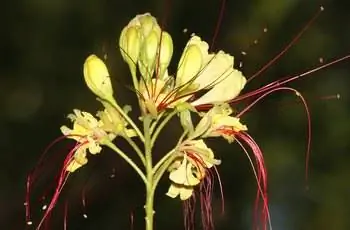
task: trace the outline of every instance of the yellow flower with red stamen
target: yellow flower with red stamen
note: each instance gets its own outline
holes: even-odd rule
[[[117,111],[107,102],[102,102],[105,106],[105,110],[97,113],[97,116],[101,119],[98,120],[91,114],[87,112],[83,112],[79,110],[74,110],[74,113],[67,116],[73,123],[73,128],[71,129],[66,126],[61,126],[61,132],[68,138],[76,140],[78,143],[73,157],[66,167],[66,170],[72,172],[84,165],[88,162],[86,155],[87,149],[92,154],[100,153],[102,149],[101,146],[104,141],[111,141],[118,135],[125,135],[129,137],[135,136],[134,130],[126,128],[127,123],[123,120]]]
[[[245,131],[247,130],[247,126],[242,124],[239,118],[232,116],[232,109],[227,103],[216,105],[206,113],[204,113],[203,117],[199,122],[194,131],[190,136],[191,138],[202,137],[202,138],[207,137],[211,137],[222,136],[230,142],[234,140],[232,135],[227,135],[222,131],[226,129],[232,130],[236,132]]]
[[[74,128],[70,129],[66,126],[62,126],[61,129],[62,133],[69,138],[76,140],[80,145],[77,149],[72,160],[69,163],[66,168],[67,171],[74,172],[74,171],[87,163],[86,150],[88,150],[92,154],[96,154],[101,151],[100,142],[102,139],[108,137],[107,133],[101,128],[103,125],[102,121],[98,121],[94,116],[89,113],[78,110],[74,110],[74,114],[71,114],[67,117],[70,118],[73,123],[73,127]]]
[[[214,152],[209,148],[207,146],[203,140],[187,140],[179,147],[178,152],[182,154],[181,157],[176,159],[169,168],[170,173],[168,178],[171,180],[171,184],[168,190],[167,195],[173,198],[180,196],[180,200],[186,200],[192,195],[194,186],[198,185],[203,178],[204,178],[206,174],[206,170],[210,168],[214,165],[220,164],[220,161],[214,158]]]

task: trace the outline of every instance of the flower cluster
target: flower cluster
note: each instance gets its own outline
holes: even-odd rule
[[[182,200],[188,199],[192,195],[193,187],[198,184],[204,178],[206,170],[220,162],[214,159],[214,152],[207,146],[202,138],[222,136],[232,143],[234,135],[227,135],[223,130],[230,129],[236,132],[247,130],[246,126],[241,124],[238,118],[232,116],[232,110],[226,102],[237,96],[244,87],[246,80],[242,73],[233,67],[235,58],[221,50],[216,53],[209,53],[209,45],[198,36],[192,35],[184,49],[178,65],[177,72],[172,76],[167,69],[172,58],[173,42],[170,35],[166,32],[161,30],[154,17],[148,14],[138,15],[124,28],[119,40],[120,49],[124,60],[128,63],[134,79],[134,85],[138,92],[142,112],[157,117],[161,111],[177,110],[184,130],[188,132],[188,138],[175,148],[179,155],[169,167],[170,175],[169,177],[172,183],[167,194],[172,197],[179,195]],[[192,125],[191,112],[203,116],[196,128]],[[206,113],[199,113],[196,108],[208,104],[214,107]],[[201,92],[205,92],[200,97],[195,96]]]
[[[162,30],[154,17],[147,13],[135,16],[123,30],[119,39],[119,48],[123,59],[129,67],[140,108],[140,120],[143,124],[143,132],[138,126],[128,115],[132,107],[126,106],[122,109],[113,95],[113,89],[108,69],[104,62],[95,55],[90,55],[85,61],[83,71],[85,81],[88,87],[98,98],[104,108],[95,115],[75,109],[68,117],[73,124],[72,129],[62,125],[61,130],[65,137],[76,140],[77,144],[68,156],[63,169],[63,176],[77,170],[88,162],[87,153],[98,154],[105,145],[113,150],[131,166],[144,182],[146,189],[146,230],[152,230],[153,216],[153,198],[158,182],[165,173],[169,172],[170,186],[166,195],[173,198],[178,197],[182,200],[187,200],[194,195],[194,189],[206,179],[210,170],[221,162],[216,158],[213,150],[206,145],[206,138],[213,137],[223,137],[230,143],[240,136],[244,140],[251,140],[245,135],[239,135],[248,129],[235,114],[229,103],[233,99],[237,96],[246,84],[246,79],[240,71],[234,68],[234,57],[221,50],[215,53],[209,53],[209,44],[196,35],[192,35],[186,45],[179,61],[176,73],[169,74],[168,67],[172,59],[173,49],[173,42],[170,34]],[[183,134],[176,145],[155,164],[152,159],[153,147],[159,134],[169,121],[177,115],[183,128]],[[135,162],[115,144],[117,136],[125,139],[135,151],[139,158],[140,162]],[[64,184],[63,180],[59,181],[57,191],[45,216],[52,208]],[[135,137],[143,144],[143,149],[134,141]],[[193,116],[197,116],[200,120],[194,125]],[[258,167],[265,168],[260,159],[256,162],[261,163]],[[260,178],[264,178],[264,173],[257,179],[260,184]]]

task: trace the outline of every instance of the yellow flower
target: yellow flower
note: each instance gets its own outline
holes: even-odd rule
[[[173,163],[169,168],[170,173],[168,178],[171,180],[171,184],[167,193],[167,195],[173,198],[177,197],[179,194],[181,200],[185,200],[189,198],[192,194],[194,186],[198,185],[203,178],[205,177],[206,173],[206,169],[210,168],[214,165],[220,164],[219,160],[214,159],[214,155],[213,151],[209,148],[207,146],[203,140],[187,140],[180,146],[178,151],[182,153],[183,157],[180,159],[176,159]]]
[[[180,60],[176,77],[176,87],[186,85],[186,88],[190,87],[196,91],[201,90],[209,90],[204,95],[190,103],[194,106],[205,104],[212,104],[225,102],[236,97],[244,87],[246,80],[242,73],[233,67],[234,61],[234,57],[220,50],[218,53],[209,54],[208,51],[209,46],[204,40],[203,42],[199,36],[192,36],[188,42],[184,50]]]
[[[104,106],[106,108],[102,111],[97,112],[97,117],[99,117],[101,121],[101,128],[108,133],[112,140],[115,136],[120,135],[124,135],[129,137],[133,137],[137,134],[136,133],[133,129],[128,129],[127,127],[128,123],[125,120],[115,108],[109,102],[101,100],[101,102]],[[127,114],[131,110],[131,106],[125,106],[123,110],[124,110],[125,114]]]
[[[66,126],[62,126],[61,129],[62,133],[68,138],[76,140],[79,144],[77,145],[77,149],[72,159],[69,163],[66,169],[68,171],[73,172],[77,169],[83,165],[87,163],[86,152],[88,149],[91,154],[95,154],[100,153],[101,149],[100,143],[106,138],[110,138],[107,133],[107,132],[102,129],[103,123],[102,121],[99,121],[93,116],[89,113],[85,112],[82,112],[78,110],[74,110],[74,114],[71,114],[67,117],[70,118],[73,123],[73,127],[74,128],[70,129]]]
[[[230,142],[234,141],[233,140],[233,134],[227,135],[224,131],[228,129],[235,132],[246,131],[248,126],[242,124],[239,118],[232,116],[230,116],[233,112],[231,108],[228,104],[221,104],[219,105],[215,105],[213,108],[203,115],[202,119],[200,120],[193,133],[190,134],[189,138],[206,137],[211,137],[222,136]]]

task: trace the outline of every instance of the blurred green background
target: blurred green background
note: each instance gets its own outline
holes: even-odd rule
[[[107,62],[110,69],[117,97],[121,104],[135,104],[134,96],[125,86],[132,84],[126,65],[122,61],[115,44],[121,30],[131,18],[140,13],[151,12],[172,35],[175,47],[173,70],[189,35],[194,32],[207,41],[212,40],[221,5],[220,0],[194,1],[177,0],[161,1],[112,0],[106,1],[23,0],[2,2],[0,93],[1,102],[0,145],[1,152],[0,157],[0,230],[34,229],[25,226],[24,205],[26,176],[37,163],[46,146],[61,135],[58,127],[69,123],[65,116],[75,108],[93,112],[101,107],[84,84],[82,73],[82,63],[89,53],[108,56]],[[309,189],[305,189],[305,161],[307,120],[302,105],[296,96],[290,93],[276,93],[253,108],[242,119],[248,126],[249,132],[262,148],[268,169],[270,205],[273,228],[279,230],[314,229],[343,230],[350,229],[350,167],[349,146],[350,124],[348,120],[350,113],[350,69],[349,60],[313,74],[290,84],[297,89],[308,99],[312,117],[313,138],[308,185]],[[320,57],[327,61],[350,53],[350,11],[345,0],[321,1],[286,0],[282,1],[238,1],[229,0],[226,5],[219,33],[215,43],[215,50],[222,49],[234,55],[237,63],[242,59],[244,74],[249,77],[270,60],[294,37],[317,11],[322,3],[326,9],[312,26],[285,55],[248,85],[243,92],[248,92],[279,78],[305,71],[318,65]],[[68,200],[67,229],[143,229],[143,207],[144,192],[141,182],[129,168],[113,153],[107,151],[90,160],[88,165],[71,176],[50,219],[51,225],[46,229],[63,229],[64,201]],[[218,156],[223,162],[219,169],[224,189],[225,203],[225,215],[219,214],[221,206],[219,188],[216,187],[213,204],[216,229],[251,229],[256,185],[248,160],[237,144],[229,145],[222,141],[209,141]],[[31,196],[33,221],[37,223],[43,212],[40,208],[48,202],[53,191],[55,178],[63,160],[73,143],[63,140],[49,151],[49,156],[39,168],[40,178],[34,185]],[[156,229],[183,229],[182,204],[178,201],[164,197],[169,182],[164,178],[156,196]],[[178,137],[180,129],[174,122],[163,134],[156,153],[159,157]],[[341,95],[340,100],[326,99],[337,94]],[[242,109],[247,103],[238,103],[236,109]],[[82,193],[86,196],[85,209],[82,203]],[[188,35],[182,32],[184,28],[188,28]],[[242,56],[241,51],[246,51],[248,55]],[[87,219],[82,218],[84,213],[88,215]],[[201,229],[199,220],[196,229]],[[262,32],[266,26],[269,32]],[[257,38],[258,44],[252,45]],[[138,112],[134,109],[135,118]]]

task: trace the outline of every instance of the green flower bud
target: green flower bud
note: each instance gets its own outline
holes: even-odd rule
[[[156,71],[158,79],[163,77],[170,62],[173,52],[173,44],[171,36],[167,33],[162,31],[155,18],[147,12],[146,14],[138,15],[130,21],[128,25],[123,30],[119,40],[119,44],[122,54],[123,59],[127,62],[133,75],[136,75],[136,62],[143,78],[149,80],[152,78]],[[159,70],[155,70],[156,66]]]
[[[166,31],[162,32],[162,35],[160,47],[159,68],[160,72],[159,70],[158,76],[159,78],[163,78],[166,71],[170,63],[172,57],[173,51],[173,42],[171,37]]]
[[[113,90],[108,70],[104,62],[95,55],[90,55],[85,61],[83,69],[84,77],[86,83],[90,90],[99,97],[103,99],[109,100],[112,98],[113,94]]]
[[[120,38],[119,42],[119,46],[121,51],[122,59],[123,57],[124,61],[128,63],[131,72],[135,75],[136,73],[136,65],[139,57],[140,47],[140,34],[139,27],[125,27],[122,32]]]
[[[140,56],[139,63],[138,63],[141,74],[145,79],[151,79],[153,74],[156,61],[157,54],[159,41],[159,37],[156,32],[152,31],[149,35],[149,36],[145,38],[141,51]]]
[[[194,80],[195,78],[198,74],[201,69],[202,65],[202,53],[199,47],[195,45],[188,45],[190,46],[186,47],[183,53],[179,63],[176,79],[176,84],[177,86],[182,85]]]
[[[139,24],[141,27],[142,33],[144,37],[146,37],[153,31],[154,31],[158,34],[160,34],[161,31],[159,26],[155,17],[148,13],[146,13],[142,15],[137,15],[134,20],[138,20]]]

